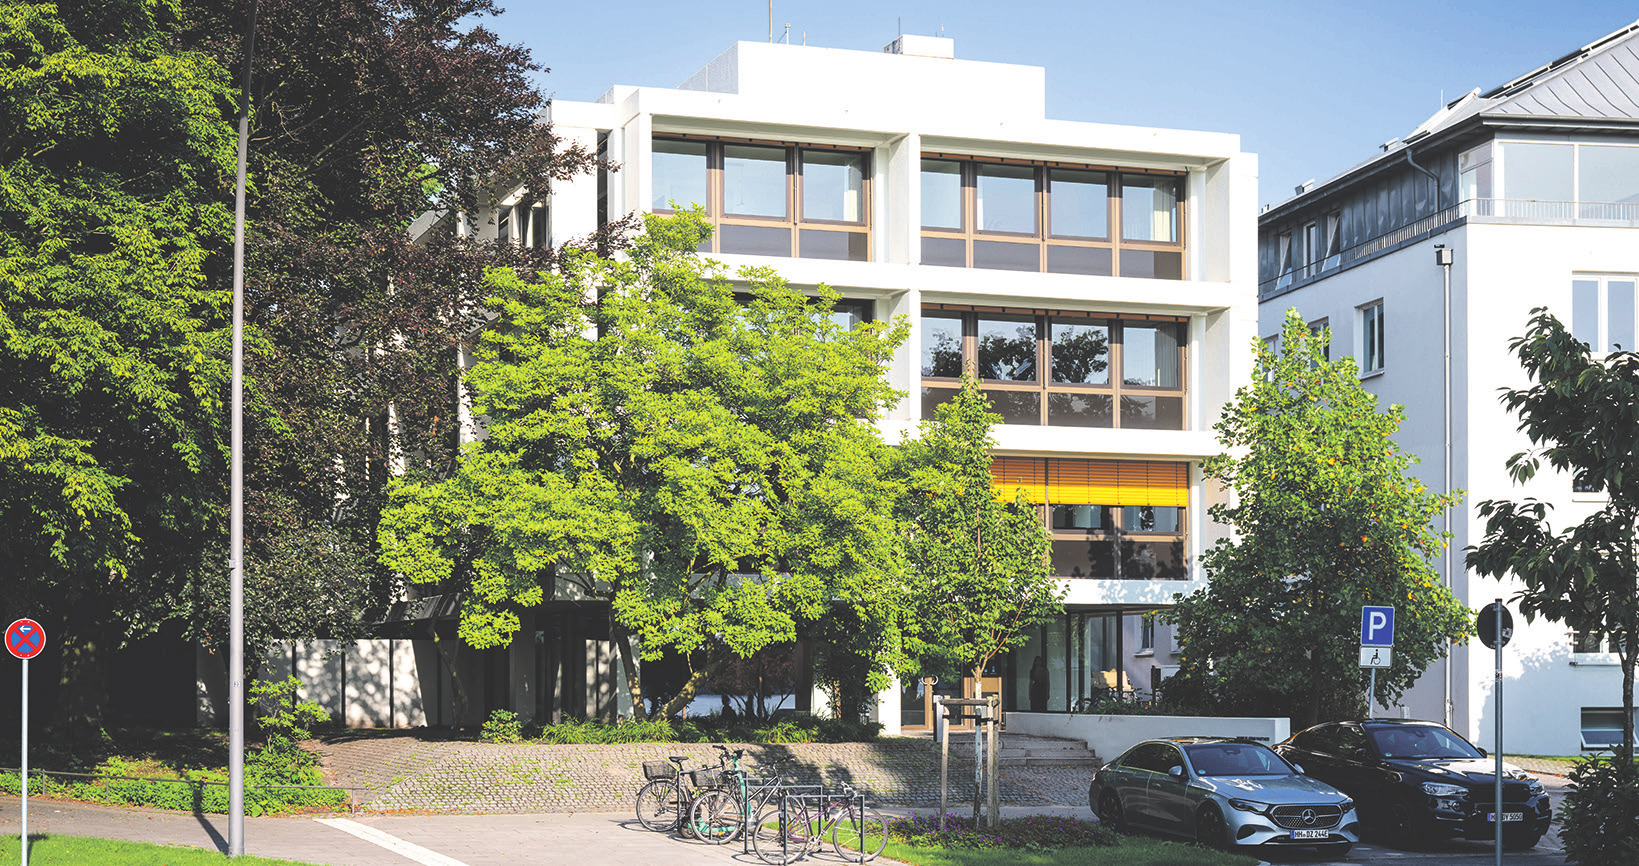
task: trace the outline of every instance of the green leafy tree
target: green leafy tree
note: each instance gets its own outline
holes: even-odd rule
[[[621,262],[573,252],[561,271],[525,279],[509,268],[488,275],[497,324],[478,335],[477,363],[467,376],[487,432],[446,480],[405,479],[393,487],[380,535],[382,560],[414,582],[464,589],[459,635],[474,648],[506,644],[520,626],[519,611],[568,592],[610,600],[617,645],[635,709],[645,702],[629,636],[640,635],[642,658],[707,649],[707,660],[661,712],[674,714],[727,657],[745,658],[840,616],[852,622],[851,645],[871,659],[878,684],[900,659],[901,583],[887,456],[874,422],[900,395],[885,383],[883,369],[906,335],[904,324],[870,323],[849,331],[828,316],[835,293],[805,298],[768,269],[743,269],[738,290],[718,265],[700,260],[693,252],[711,229],[701,215],[686,213],[670,219],[652,217]]]
[[[128,1],[67,4],[7,3],[0,11],[0,277],[0,526],[0,586],[11,610],[46,624],[62,676],[57,725],[69,737],[99,733],[107,700],[107,655],[132,639],[150,634],[172,615],[174,601],[201,572],[221,567],[220,522],[225,503],[224,394],[228,377],[227,296],[208,282],[207,261],[230,237],[234,138],[223,118],[233,109],[230,78],[222,66],[202,54],[177,49],[170,40],[180,15],[176,3]]]
[[[956,397],[938,406],[935,420],[923,422],[920,438],[903,442],[897,469],[901,491],[898,510],[905,541],[912,604],[919,626],[911,646],[929,672],[979,677],[992,658],[1023,643],[1035,625],[1062,611],[1062,590],[1049,575],[1050,540],[1037,510],[1020,492],[998,494],[992,483],[991,427],[1000,421],[975,379],[965,376]]]
[[[1179,600],[1169,616],[1177,624],[1184,653],[1178,683],[1170,693],[1227,713],[1287,714],[1305,727],[1324,718],[1357,717],[1364,709],[1365,676],[1358,665],[1358,623],[1362,605],[1390,605],[1397,609],[1393,667],[1377,672],[1375,701],[1392,704],[1451,643],[1470,634],[1469,612],[1443,583],[1432,563],[1449,538],[1430,523],[1448,501],[1405,473],[1418,461],[1392,440],[1403,419],[1400,405],[1380,411],[1375,397],[1360,386],[1354,359],[1327,360],[1323,351],[1330,333],[1313,334],[1293,310],[1284,321],[1280,355],[1257,343],[1254,382],[1239,389],[1215,428],[1227,453],[1205,460],[1204,473],[1233,493],[1233,500],[1212,506],[1210,516],[1235,531],[1203,554],[1207,586]]]
[[[1539,616],[1577,630],[1615,638],[1622,667],[1623,748],[1615,752],[1619,760],[1630,761],[1635,740],[1633,721],[1635,666],[1639,649],[1639,573],[1639,449],[1635,449],[1635,431],[1639,429],[1639,353],[1621,350],[1599,360],[1544,308],[1535,309],[1526,334],[1509,345],[1535,383],[1530,388],[1506,390],[1501,402],[1520,417],[1519,427],[1534,447],[1509,458],[1506,468],[1518,483],[1532,479],[1544,464],[1571,475],[1608,497],[1605,505],[1574,525],[1555,531],[1548,519],[1549,504],[1534,500],[1488,500],[1478,505],[1487,527],[1482,543],[1469,549],[1466,562],[1479,573],[1501,579],[1513,574],[1524,586],[1514,597],[1528,623]]]

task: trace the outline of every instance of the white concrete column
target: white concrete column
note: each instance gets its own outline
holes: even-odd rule
[[[548,217],[550,242],[556,246],[571,240],[588,236],[597,230],[597,173],[593,172],[554,182],[549,199]],[[554,131],[562,138],[566,147],[577,144],[591,152],[596,152],[598,131],[594,129],[555,127]]]

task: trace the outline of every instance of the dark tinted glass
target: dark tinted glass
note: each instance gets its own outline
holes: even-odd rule
[[[860,261],[867,261],[867,235],[862,232],[839,232],[815,230],[800,230],[799,235],[799,257],[823,259]]]
[[[720,252],[741,254],[790,257],[791,252],[791,229],[770,227],[723,224],[718,229],[720,236]]]
[[[1121,427],[1133,429],[1157,429],[1178,430],[1183,429],[1183,399],[1179,397],[1122,396]]]
[[[1122,578],[1127,579],[1182,579],[1187,577],[1183,540],[1127,541],[1122,543]]]
[[[926,237],[922,238],[922,264],[943,266],[966,267],[966,243],[963,239],[949,238]]]
[[[1182,280],[1182,254],[1177,252],[1123,249],[1120,256],[1121,276],[1131,277],[1178,280]]]
[[[1369,736],[1379,752],[1386,758],[1480,758],[1480,754],[1474,747],[1447,729],[1433,725],[1383,725],[1369,728]]]
[[[992,401],[992,411],[1001,416],[1003,424],[1032,425],[1041,425],[1040,414],[1041,393],[1037,391],[1025,391],[990,389],[985,389],[985,395]]]
[[[1047,272],[1087,275],[1109,276],[1113,274],[1112,263],[1112,250],[1108,248],[1049,245],[1047,249]]]
[[[933,419],[937,417],[937,406],[953,399],[959,393],[959,389],[953,388],[931,388],[925,387],[921,389],[922,411],[922,417],[926,419]]]
[[[1088,392],[1051,392],[1048,396],[1049,425],[1058,426],[1099,427],[1107,428],[1113,425],[1113,395]]]
[[[996,269],[1039,272],[1041,268],[1039,246],[1031,243],[1016,243],[985,241],[974,241],[974,267]]]
[[[1114,555],[1114,542],[1096,537],[1085,539],[1055,539],[1052,543],[1052,573],[1057,577],[1110,579],[1116,577]]]

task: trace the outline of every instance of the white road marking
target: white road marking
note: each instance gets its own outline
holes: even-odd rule
[[[468,866],[458,860],[414,844],[369,826],[345,818],[315,818],[316,822],[327,825],[365,840],[394,852],[424,866]]]

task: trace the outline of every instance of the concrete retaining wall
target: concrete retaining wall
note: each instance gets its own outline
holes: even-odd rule
[[[1082,740],[1104,761],[1111,760],[1139,741],[1159,737],[1192,736],[1248,737],[1271,745],[1290,736],[1290,721],[1286,718],[1243,718],[1136,715],[1100,715],[1057,713],[1008,712],[1004,714],[1007,733]]]

